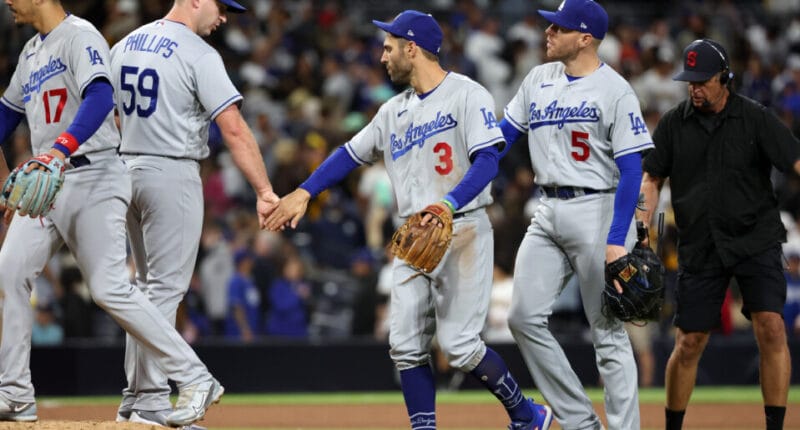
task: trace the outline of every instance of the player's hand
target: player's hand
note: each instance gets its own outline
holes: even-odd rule
[[[430,222],[435,217],[430,212],[426,212],[421,220],[420,225],[423,226]],[[452,212],[444,203],[438,202],[429,206],[436,206],[440,208],[444,212]],[[439,227],[443,227],[443,223],[439,222]]]
[[[259,220],[260,229],[265,229],[267,224],[267,217],[269,217],[277,207],[281,199],[271,190],[261,193],[260,192],[257,199],[256,208]]]
[[[616,245],[607,245],[606,250],[606,264],[613,262],[617,260],[622,257],[628,253],[626,249],[622,246]],[[623,294],[623,289],[616,279],[614,283],[616,289],[619,294]]]
[[[287,226],[295,229],[305,213],[311,196],[307,191],[301,188],[297,188],[296,190],[288,194],[282,198],[277,206],[266,219],[266,229],[273,231],[283,230]]]

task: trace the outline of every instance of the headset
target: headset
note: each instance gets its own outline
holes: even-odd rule
[[[702,42],[709,46],[720,56],[721,62],[720,66],[721,70],[719,81],[721,85],[726,85],[730,83],[734,78],[734,74],[730,71],[730,67],[727,59],[720,49],[711,41],[707,39],[701,39]]]

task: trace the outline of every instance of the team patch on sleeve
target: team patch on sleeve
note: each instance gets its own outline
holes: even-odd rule
[[[92,66],[96,65],[101,64],[99,65],[104,65],[104,63],[99,51],[90,46],[88,46],[85,48],[88,54],[89,60]]]
[[[481,110],[482,115],[484,119],[484,124],[488,130],[490,130],[498,126],[498,122],[495,115],[492,111],[485,107],[484,106]]]

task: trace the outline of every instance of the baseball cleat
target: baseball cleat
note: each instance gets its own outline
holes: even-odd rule
[[[136,396],[129,394],[123,394],[122,400],[119,406],[117,411],[116,422],[126,422],[130,420],[130,416],[133,410],[133,407],[136,401]]]
[[[0,398],[0,421],[30,422],[34,422],[38,420],[37,411],[37,407],[35,402],[28,403],[11,401]]]
[[[534,418],[530,423],[511,423],[508,428],[508,430],[548,430],[552,422],[553,415],[550,407],[545,405],[536,404],[532,399],[527,399]]]
[[[164,409],[166,410],[156,411],[133,410],[130,415],[129,421],[131,422],[167,427],[167,416],[172,413],[172,409]]]
[[[135,410],[131,411],[129,420],[130,422],[146,424],[153,426],[173,429],[167,423],[167,416],[174,410],[170,409],[166,409],[159,411],[155,411]],[[190,425],[178,427],[177,430],[207,430],[206,428],[193,424]]]
[[[167,425],[174,427],[187,426],[203,418],[207,409],[213,404],[219,402],[224,392],[224,388],[217,380],[212,377],[211,379],[203,382],[185,387],[181,390],[175,406],[175,410],[167,416]]]
[[[128,422],[130,419],[132,412],[131,410],[118,410],[115,421],[118,422]]]

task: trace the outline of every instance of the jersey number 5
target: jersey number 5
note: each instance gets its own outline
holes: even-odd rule
[[[571,153],[572,157],[577,161],[586,161],[589,157],[590,153],[590,149],[588,143],[589,133],[585,132],[573,131],[571,133],[571,145],[574,149]]]
[[[448,143],[444,142],[439,142],[433,147],[433,152],[439,156],[439,163],[435,167],[436,172],[442,175],[446,175],[450,173],[453,168],[452,151],[452,147]]]
[[[156,111],[158,98],[159,77],[155,69],[148,68],[142,69],[140,74],[138,67],[126,66],[122,66],[121,71],[120,84],[121,90],[130,93],[130,104],[123,103],[123,110],[126,115],[131,115],[136,110],[137,116],[147,118]],[[145,106],[136,103],[137,89],[139,97],[149,99],[149,103]],[[137,85],[128,82],[128,75],[133,75]]]

